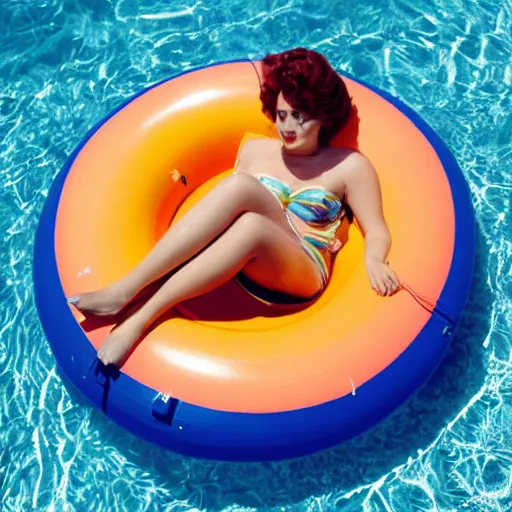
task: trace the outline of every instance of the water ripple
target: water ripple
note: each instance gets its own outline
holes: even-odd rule
[[[193,510],[346,511],[444,510],[505,511],[512,508],[512,342],[512,210],[511,206],[512,124],[512,3],[486,0],[480,3],[442,0],[324,3],[302,0],[225,1],[217,4],[188,0],[177,8],[164,1],[110,0],[99,5],[92,0],[22,0],[7,3],[0,12],[0,221],[2,250],[0,256],[0,487],[1,510],[189,511]],[[226,59],[259,58],[267,51],[280,51],[299,44],[322,51],[334,65],[394,94],[420,113],[454,152],[470,187],[478,225],[477,269],[469,303],[445,361],[424,388],[400,410],[373,431],[338,448],[298,460],[279,463],[233,464],[191,460],[163,451],[126,433],[63,386],[35,310],[31,280],[33,241],[39,215],[53,179],[87,130],[125,99],[150,84],[190,68]]]

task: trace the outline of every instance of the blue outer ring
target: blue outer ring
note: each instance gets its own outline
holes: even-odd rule
[[[475,242],[475,220],[468,187],[454,157],[432,129],[411,109],[394,97],[368,84],[350,77],[383,97],[404,113],[425,136],[436,151],[444,167],[451,189],[455,211],[455,246],[449,274],[433,314],[418,336],[402,354],[382,372],[357,389],[357,393],[315,406],[294,411],[262,414],[217,411],[172,399],[167,402],[158,397],[154,390],[119,372],[115,374],[95,360],[95,351],[76,322],[66,302],[58,273],[54,245],[55,220],[61,193],[69,170],[79,152],[92,135],[110,118],[129,103],[152,88],[174,78],[164,80],[142,91],[121,105],[87,133],[53,183],[42,212],[36,236],[33,271],[36,303],[43,327],[53,351],[62,376],[118,424],[140,437],[187,456],[224,460],[243,461],[277,460],[301,456],[334,446],[367,430],[382,420],[403,403],[426,382],[443,358],[469,294],[474,268]],[[226,61],[216,65],[242,61]]]

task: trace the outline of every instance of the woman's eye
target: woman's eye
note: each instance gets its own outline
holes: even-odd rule
[[[293,113],[292,111],[292,116],[301,124],[303,124],[306,120],[302,114],[296,111],[294,111]]]
[[[304,124],[307,120],[300,112],[296,111],[292,111],[291,116],[300,124]],[[277,114],[281,121],[283,121],[286,117],[287,113],[284,111],[278,111]]]

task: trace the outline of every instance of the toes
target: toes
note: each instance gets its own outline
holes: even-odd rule
[[[104,356],[102,361],[105,366],[114,365],[118,366],[117,365],[118,361],[110,356],[109,358],[107,354],[106,356]]]
[[[104,345],[107,345],[111,343],[110,339],[109,341],[107,341],[102,345],[98,351],[97,356],[100,361],[106,366],[117,363],[117,361],[115,357],[113,357],[112,350],[111,348],[109,351],[109,347]]]
[[[108,346],[104,346],[108,344],[107,340],[99,349],[97,355],[98,359],[105,365],[106,365],[110,364],[108,350]]]
[[[104,366],[107,366],[111,364],[114,364],[114,361],[110,360],[111,359],[107,356],[109,355],[101,354],[101,356],[98,352],[98,359],[102,362]]]

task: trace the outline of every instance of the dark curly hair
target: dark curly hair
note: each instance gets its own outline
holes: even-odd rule
[[[341,77],[336,73],[326,58],[318,52],[301,47],[275,54],[267,54],[262,61],[263,81],[261,87],[260,97],[262,104],[262,110],[275,124],[277,97],[281,91],[286,101],[295,108],[322,122],[322,127],[319,133],[319,145],[328,146],[330,140],[344,125],[348,121],[352,108],[352,103],[345,84]]]

